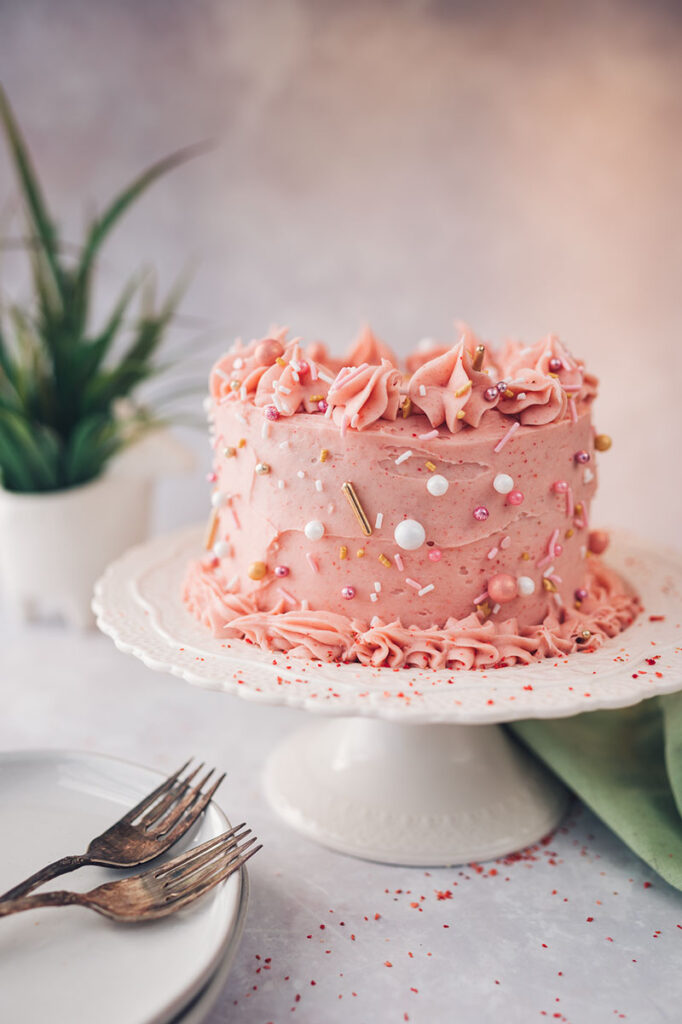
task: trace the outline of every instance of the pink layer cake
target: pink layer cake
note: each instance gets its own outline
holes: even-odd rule
[[[188,607],[218,637],[234,637],[295,656],[396,667],[479,668],[592,650],[630,624],[639,610],[636,596],[598,557],[609,543],[606,533],[590,530],[590,507],[597,485],[595,453],[611,446],[609,437],[595,434],[591,415],[597,382],[553,335],[530,347],[509,341],[496,352],[463,327],[456,345],[421,345],[401,369],[395,355],[366,329],[342,362],[331,357],[319,342],[307,347],[281,330],[246,346],[238,342],[213,368],[210,380],[210,417],[214,458],[212,508],[204,557],[190,565],[183,594]]]

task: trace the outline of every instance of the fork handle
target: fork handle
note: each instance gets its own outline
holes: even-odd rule
[[[66,891],[51,891],[26,896],[16,899],[10,899],[0,902],[0,917],[8,916],[23,911],[52,906],[62,907],[73,904],[80,905],[86,905],[85,894]]]
[[[38,886],[58,876],[74,870],[91,862],[87,855],[78,855],[74,856],[66,856],[46,866],[13,887],[0,896],[0,905],[7,900],[12,900],[25,895]]]

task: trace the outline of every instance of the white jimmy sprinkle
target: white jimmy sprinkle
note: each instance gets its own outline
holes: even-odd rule
[[[278,382],[277,381],[277,386],[279,391],[282,393],[287,394],[291,394],[291,389],[285,386]]]
[[[434,590],[435,588],[434,584],[429,584],[419,589],[418,594],[420,597]]]
[[[369,594],[371,601],[376,602],[378,599],[378,594],[373,592]]]
[[[379,530],[381,528],[383,521],[383,513],[379,512],[376,517],[375,525],[375,529]]]
[[[395,459],[395,464],[400,465],[412,456],[413,452],[410,450],[406,450],[408,451],[403,452],[399,457]]]
[[[305,478],[306,475],[305,472],[306,471],[300,470],[298,471],[297,472],[297,476],[301,479]]]
[[[233,368],[238,370],[242,368],[244,364],[243,359],[239,357],[235,359],[233,364]]]
[[[228,583],[228,590],[231,590],[238,585],[239,579],[238,575],[236,575],[232,577]]]
[[[527,394],[524,392],[519,392],[517,395],[517,400],[524,400],[527,398]]]
[[[240,389],[240,400],[244,402],[245,402],[247,397],[247,390],[245,385],[242,385]]]
[[[278,487],[280,490],[285,489],[286,485],[285,481],[283,479],[279,479],[278,482]]]
[[[223,369],[219,367],[215,367],[213,372],[217,375],[224,380],[229,381],[229,376]]]
[[[237,413],[237,418],[240,423],[244,425],[248,424],[247,423],[247,420],[245,416],[241,413]]]
[[[379,581],[375,581],[374,584],[374,588],[377,593],[381,593],[381,582]]]
[[[295,372],[299,372],[300,370],[300,364],[295,360],[291,359],[290,361],[290,365]]]
[[[492,613],[496,615],[499,611],[501,606],[498,602],[493,606],[492,611]]]
[[[425,385],[421,384],[419,387],[419,394],[422,398],[426,396],[426,390]]]
[[[289,448],[289,440],[285,440],[281,442],[280,441],[279,448],[282,450],[288,450]]]
[[[309,610],[309,601],[306,599],[302,599],[301,604],[301,610],[305,611]]]
[[[315,487],[318,492],[321,492],[323,489],[323,484],[321,479],[316,479],[315,482]]]
[[[330,384],[334,382],[334,377],[331,376],[323,371],[318,369],[318,374],[321,379]]]
[[[554,573],[555,569],[553,565],[549,567],[543,572],[543,577],[549,577]]]

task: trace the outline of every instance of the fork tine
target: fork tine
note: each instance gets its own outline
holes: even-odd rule
[[[182,802],[183,806],[179,815],[174,812],[174,819],[167,827],[163,827],[164,823],[160,829],[153,833],[158,838],[162,838],[171,845],[177,841],[188,830],[201,814],[226,776],[224,772],[214,783],[204,795],[197,791],[190,801],[186,796]]]
[[[198,886],[194,886],[187,891],[183,891],[167,898],[166,905],[172,905],[176,911],[193,902],[235,872],[249,859],[262,849],[261,843],[227,862],[211,877]],[[256,840],[255,836],[252,841]]]
[[[245,821],[240,824],[233,826],[227,831],[183,853],[168,861],[155,870],[154,878],[162,878],[175,869],[180,868],[195,860],[209,850],[218,847],[246,826]]]
[[[181,798],[186,791],[190,783],[204,766],[205,762],[201,762],[198,766],[191,771],[185,778],[177,780],[165,797],[149,809],[148,813],[136,824],[142,828],[148,828],[160,819],[177,800]]]
[[[204,785],[213,774],[216,769],[212,769],[190,790],[185,789],[182,793],[177,794],[175,804],[171,809],[166,808],[166,813],[157,817],[147,828],[148,833],[156,838],[162,838],[181,817],[184,813],[201,795],[201,791]]]
[[[191,762],[191,758],[177,770],[165,779],[162,783],[146,796],[120,819],[120,822],[130,823],[173,785],[180,775],[188,766]]]
[[[164,887],[171,893],[200,887],[208,881],[218,872],[222,871],[227,864],[242,854],[257,841],[257,836],[252,836],[240,845],[241,837],[214,857],[206,855],[206,863],[202,866],[198,865],[181,876],[169,879]]]
[[[160,880],[166,887],[193,874],[205,865],[214,862],[217,858],[222,857],[235,848],[253,830],[249,828],[242,831],[236,831],[232,834],[228,833],[221,837],[221,841],[199,856],[187,858],[185,862],[170,871],[165,873]]]

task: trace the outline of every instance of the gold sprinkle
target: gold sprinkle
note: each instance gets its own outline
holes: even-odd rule
[[[280,367],[284,367],[287,365],[285,360],[284,360],[281,356],[276,358],[276,362]]]
[[[551,592],[557,592],[557,588],[553,581],[546,577],[543,577],[543,586],[546,591]]]
[[[583,502],[579,502],[575,504],[575,514],[579,516],[582,516],[583,512]]]
[[[548,372],[548,374],[547,375],[553,378],[558,379],[559,374],[552,372]]]
[[[456,419],[460,420],[464,418],[465,414],[465,410],[459,410],[456,414]]]
[[[462,396],[468,392],[472,387],[472,383],[469,379],[468,381],[454,392],[454,397],[458,398]]]
[[[612,440],[610,436],[605,434],[600,434],[595,437],[594,443],[596,450],[601,452],[609,450],[612,445]]]
[[[320,462],[324,463],[327,459],[329,455],[329,450],[325,448],[322,448],[320,452],[319,459]]]
[[[476,610],[483,615],[483,617],[487,619],[490,615],[492,610],[490,603],[486,599],[486,601],[476,606]]]
[[[362,531],[365,536],[370,536],[372,533],[372,528],[368,518],[353,487],[352,483],[347,481],[342,484],[342,490],[353,512],[358,520]]]
[[[250,564],[248,571],[248,576],[254,580],[259,580],[263,579],[267,571],[267,567],[265,563],[260,561],[257,561]]]
[[[320,394],[314,394],[316,395],[311,395],[308,400],[311,402],[315,403],[323,400],[324,399],[324,395]]]
[[[429,472],[434,472],[437,468],[435,464],[430,461],[426,461],[425,465]]]
[[[407,418],[411,413],[412,409],[412,402],[409,396],[406,396],[401,403],[401,412],[403,418]]]
[[[590,630],[584,629],[576,638],[576,642],[579,644],[584,644],[590,639],[592,634]]]
[[[524,560],[530,560],[530,555],[528,552],[524,551],[521,555],[521,559]]]
[[[565,539],[569,539],[573,536],[575,532],[573,528],[570,528],[565,531]]]
[[[347,546],[343,545],[341,545],[339,551],[339,555],[340,559],[345,560],[347,557],[348,551]]]
[[[362,549],[358,549],[356,553],[356,557],[361,558],[365,556],[365,548],[360,548]]]
[[[512,389],[508,388],[507,388],[504,393],[504,397],[509,398],[514,398],[514,393]]]
[[[485,355],[486,350],[484,345],[477,345],[473,362],[473,367],[474,371],[480,371],[482,367]]]
[[[218,527],[219,517],[218,509],[213,509],[210,515],[206,532],[204,545],[206,550],[210,550],[213,546]]]
[[[387,568],[391,568],[392,564],[389,558],[382,553],[378,556],[378,560]]]
[[[271,468],[269,464],[265,463],[258,463],[255,468],[256,474],[261,475],[266,475],[270,473]]]
[[[241,448],[240,449],[245,447],[247,443],[245,438],[240,438],[238,442],[238,448]]]
[[[226,446],[223,450],[223,453],[226,458],[236,457],[236,448],[233,446]]]

